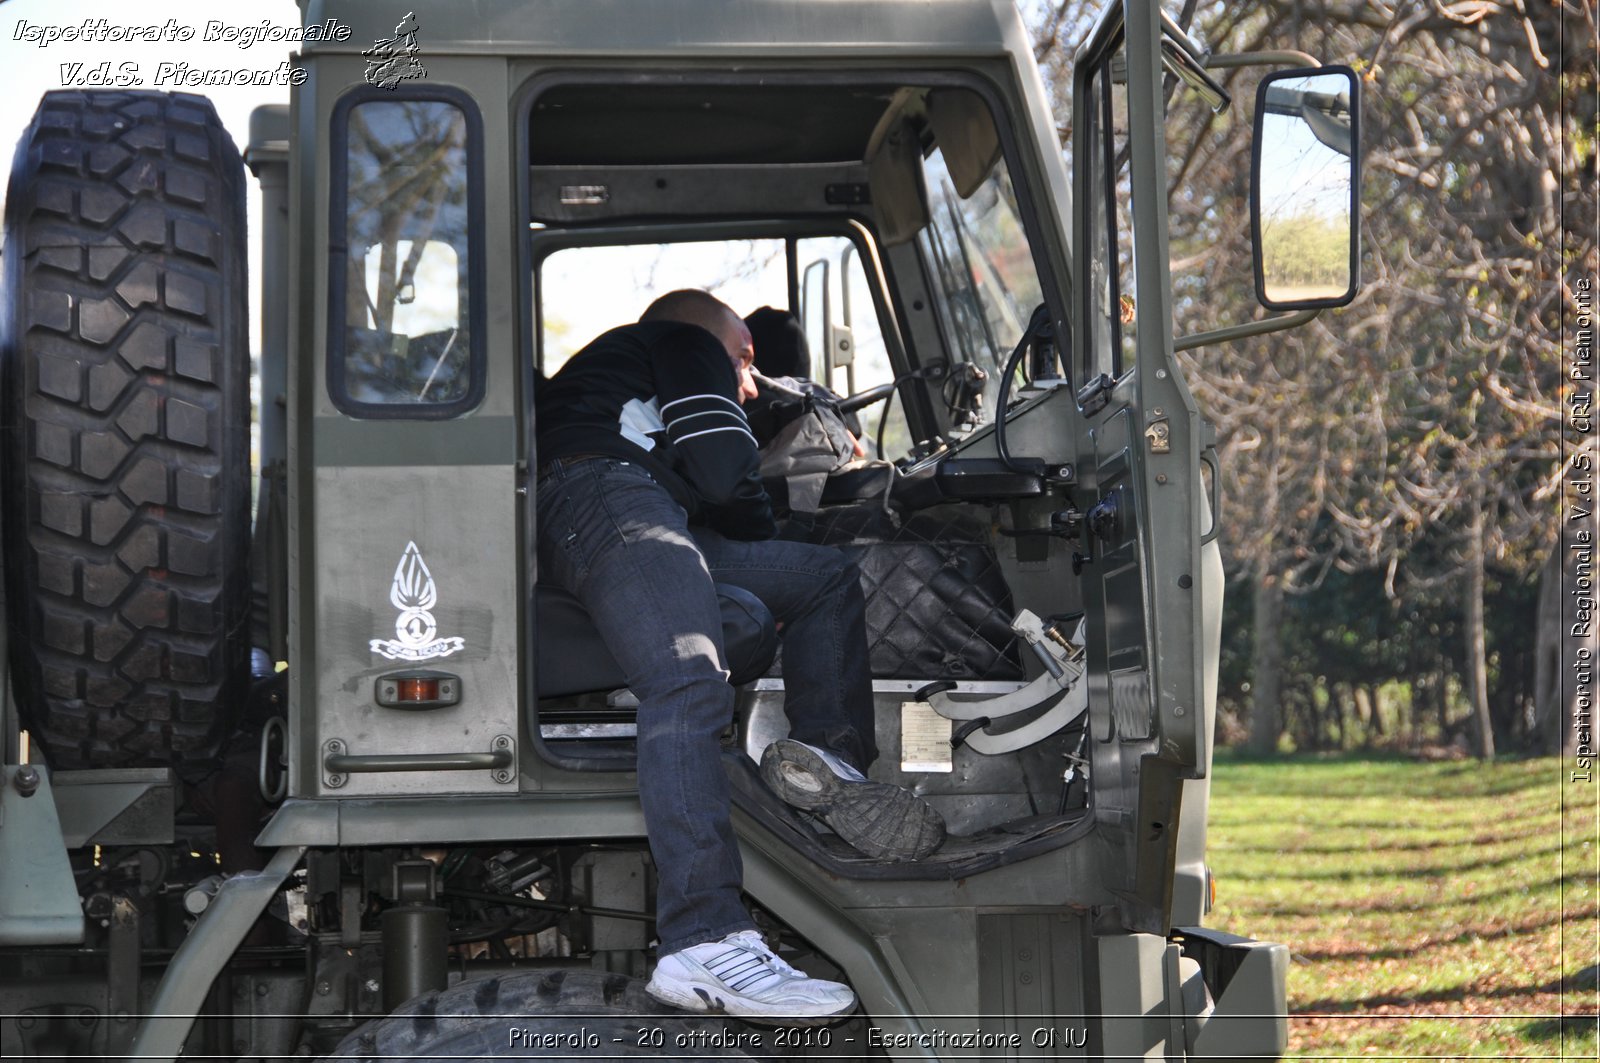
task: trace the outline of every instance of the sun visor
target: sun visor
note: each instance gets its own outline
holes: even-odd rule
[[[878,216],[880,238],[886,247],[910,242],[930,221],[926,188],[923,177],[920,139],[912,123],[901,117],[883,130],[868,161],[868,170],[872,201]]]
[[[971,197],[990,175],[1001,156],[1001,147],[992,118],[986,105],[978,94],[965,89],[938,89],[929,93],[927,100],[927,115],[957,193],[963,200]]]

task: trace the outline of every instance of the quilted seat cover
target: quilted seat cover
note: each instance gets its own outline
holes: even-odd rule
[[[867,505],[822,508],[804,537],[807,541],[837,547],[859,565],[866,599],[871,671],[876,678],[1015,680],[1023,677],[1017,640],[1009,625],[1013,614],[1012,597],[982,524],[964,515],[951,517],[928,512],[912,513],[897,524],[880,506]]]

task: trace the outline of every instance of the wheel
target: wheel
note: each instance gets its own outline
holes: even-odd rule
[[[204,97],[150,92],[56,92],[47,94],[17,148],[5,206],[4,299],[0,304],[0,489],[10,655],[24,726],[57,769],[171,765],[191,779],[208,771],[248,680],[249,364],[243,171],[238,151]]]
[[[772,1043],[770,1031],[756,1031],[715,1017],[690,1015],[665,1007],[646,994],[642,980],[587,970],[554,970],[465,982],[442,992],[426,994],[402,1005],[395,1014],[369,1023],[348,1036],[327,1059],[368,1063],[402,1059],[416,1063],[434,1063],[533,1057],[591,1063],[607,1059],[668,1056],[681,1059],[746,1059],[745,1049]]]

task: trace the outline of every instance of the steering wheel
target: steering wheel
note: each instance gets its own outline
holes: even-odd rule
[[[901,380],[893,380],[851,395],[840,400],[838,407],[842,413],[853,413],[893,395]]]

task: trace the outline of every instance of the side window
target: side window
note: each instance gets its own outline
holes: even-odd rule
[[[675,289],[704,287],[743,316],[762,306],[786,307],[788,299],[784,241],[760,239],[641,245],[574,247],[556,251],[544,258],[538,269],[536,300],[541,321],[540,369],[548,378],[575,353],[602,332],[634,321],[655,298]]]
[[[1087,76],[1086,120],[1080,149],[1086,170],[1088,243],[1087,340],[1083,348],[1090,376],[1106,372],[1117,378],[1134,366],[1136,348],[1135,315],[1137,301],[1133,255],[1130,164],[1127,137],[1127,85],[1117,72],[1126,68],[1121,45]]]
[[[812,372],[817,381],[846,396],[894,382],[895,374],[879,323],[871,285],[856,245],[848,237],[808,237],[797,241],[797,261],[800,272],[799,314],[812,356]],[[896,456],[908,453],[912,440],[898,392],[862,408],[858,413],[866,441],[873,456]]]
[[[335,164],[333,177],[332,272],[329,385],[335,404],[349,414],[373,417],[446,417],[475,405],[483,389],[481,339],[472,325],[483,319],[475,234],[482,231],[480,134],[478,119],[465,100],[438,97],[398,98],[386,92],[380,98],[361,93],[343,102],[334,115]]]

